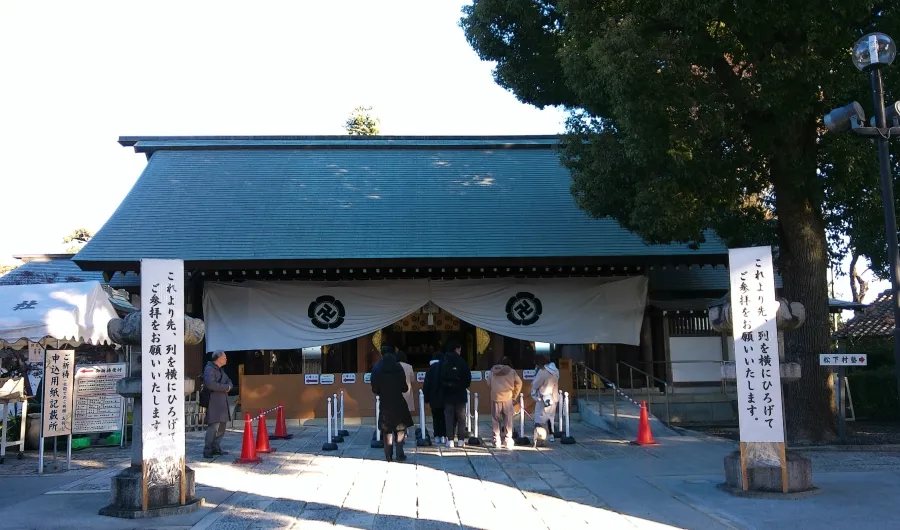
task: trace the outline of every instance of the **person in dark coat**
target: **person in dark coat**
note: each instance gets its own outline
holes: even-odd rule
[[[466,414],[467,390],[471,383],[471,372],[467,362],[461,356],[461,346],[457,344],[451,344],[441,364],[441,375],[442,395],[444,403],[444,410],[448,439],[445,445],[449,448],[454,447],[452,436],[455,430],[457,436],[457,447],[464,447],[467,434],[466,425]]]
[[[207,432],[206,432],[203,456],[207,458],[228,454],[221,450],[220,443],[226,429],[226,423],[231,420],[227,397],[233,386],[232,382],[222,368],[227,363],[227,357],[224,351],[218,350],[213,353],[204,370],[203,377],[204,388],[209,394],[209,404],[206,411]]]
[[[403,442],[405,438],[405,430],[413,424],[407,404],[403,394],[409,390],[404,369],[393,354],[387,354],[382,357],[380,369],[372,374],[371,381],[371,387],[374,394],[380,396],[379,428],[382,432],[384,443],[385,458],[388,462],[392,461],[393,451],[393,446],[396,445],[396,459],[403,462],[407,458],[403,450]]]
[[[446,421],[444,415],[444,409],[443,392],[440,374],[442,354],[438,352],[434,354],[424,380],[423,389],[425,403],[429,404],[433,420],[433,433],[436,443],[446,443],[447,432],[446,429]]]

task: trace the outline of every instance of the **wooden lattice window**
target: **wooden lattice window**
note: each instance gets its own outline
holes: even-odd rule
[[[707,311],[696,311],[692,312],[686,312],[668,313],[669,336],[715,336],[719,334],[711,328]]]

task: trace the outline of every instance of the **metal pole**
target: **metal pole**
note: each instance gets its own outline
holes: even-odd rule
[[[479,403],[479,396],[477,392],[474,395],[474,408],[473,419],[474,425],[473,429],[475,439],[479,438],[478,425],[478,417],[479,411],[478,413]]]
[[[898,254],[898,237],[890,162],[889,141],[886,136],[879,135],[877,138],[880,174],[885,222],[886,238],[890,263],[890,275],[893,297],[893,309],[894,321],[900,323],[900,277],[900,254]],[[886,128],[886,116],[884,106],[884,96],[881,69],[874,69],[870,75],[875,111],[876,127],[882,129]],[[894,330],[894,346],[895,374],[897,381],[898,392],[900,392],[900,325],[895,325]]]
[[[330,443],[333,441],[332,438],[332,399],[330,396],[327,400],[327,434],[326,443]]]
[[[67,445],[67,471],[71,471],[71,462],[72,440],[72,436],[71,432],[68,436]]]
[[[340,390],[340,430],[344,430],[344,390]]]
[[[570,430],[569,407],[569,393],[565,391],[564,395],[565,417],[565,436],[566,438],[570,437]]]
[[[563,427],[563,418],[564,418],[562,409],[559,404],[562,400],[563,394],[563,390],[558,390],[558,423],[559,422],[555,431],[561,431]]]
[[[334,428],[333,430],[336,437],[338,434],[338,413],[339,415],[338,406],[338,397],[337,393],[333,393],[333,402],[334,412],[333,416]]]
[[[45,439],[42,433],[39,442],[39,450],[38,467],[38,471],[39,475],[43,475],[44,465],[44,453]]]
[[[846,443],[846,423],[845,415],[846,411],[843,402],[841,392],[845,369],[844,366],[839,366],[837,375],[838,379],[836,385],[836,395],[839,411],[838,419],[839,421],[839,439],[841,444]]]
[[[525,424],[524,420],[525,416],[524,403],[524,394],[520,393],[519,399],[520,409],[520,428],[519,430],[520,438],[524,438],[524,424]]]
[[[466,389],[466,405],[465,403],[466,410],[466,429],[467,433],[471,432],[471,417],[470,394],[471,396],[470,390]]]
[[[379,425],[380,411],[380,396],[376,394],[375,403],[375,409],[376,407],[375,416],[375,421],[376,441],[381,441],[381,433]]]
[[[423,439],[428,437],[426,435],[425,422],[425,413],[424,409],[425,407],[424,396],[424,392],[421,388],[419,391],[419,417],[421,429],[421,436]]]

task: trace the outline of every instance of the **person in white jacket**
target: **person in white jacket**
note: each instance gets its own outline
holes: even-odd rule
[[[535,427],[541,426],[548,429],[548,441],[554,441],[553,432],[553,425],[558,405],[559,375],[559,368],[544,355],[536,355],[535,359],[537,372],[532,382],[530,394],[535,403],[534,419]]]

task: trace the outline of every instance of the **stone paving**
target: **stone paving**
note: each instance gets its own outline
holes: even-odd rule
[[[62,481],[4,508],[0,528],[193,528],[197,529],[314,528],[474,528],[485,529],[672,528],[820,528],[831,523],[844,524],[865,514],[863,528],[895,528],[891,504],[900,490],[900,454],[809,452],[815,467],[814,481],[824,489],[822,495],[801,501],[763,501],[732,498],[714,487],[722,478],[722,458],[735,444],[707,437],[675,436],[660,438],[661,447],[637,447],[603,430],[575,422],[571,431],[579,443],[567,446],[555,442],[546,448],[493,449],[490,445],[460,449],[407,445],[408,462],[385,463],[382,449],[370,449],[372,427],[348,427],[352,435],[334,452],[321,451],[326,435],[321,427],[293,427],[293,440],[271,440],[275,453],[260,456],[264,462],[250,467],[232,464],[240,450],[241,432],[232,428],[222,444],[232,454],[209,461],[202,458],[202,433],[188,433],[188,463],[196,472],[198,495],[208,499],[203,509],[190,516],[140,521],[126,521],[98,516],[96,511],[107,502],[109,478],[129,463],[127,449],[99,448],[73,453],[73,471],[35,478],[35,461],[8,461],[0,469],[6,495],[15,494],[17,481]],[[856,504],[843,510],[841,500],[846,497]]]

